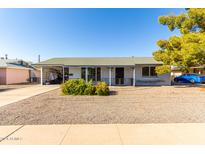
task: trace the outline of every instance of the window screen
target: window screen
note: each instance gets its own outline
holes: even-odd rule
[[[81,68],[81,78],[85,80],[86,80],[86,73],[85,70],[86,72],[85,68]]]
[[[150,67],[150,76],[157,76],[157,74],[155,70],[155,67]]]
[[[95,68],[88,68],[88,81],[93,80],[91,81],[95,81],[95,78],[96,72]]]
[[[143,67],[142,70],[142,76],[149,76],[149,67]]]
[[[98,67],[97,70],[97,81],[101,81],[101,68]]]

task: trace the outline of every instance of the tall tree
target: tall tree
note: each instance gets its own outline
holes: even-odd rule
[[[186,9],[186,13],[183,13],[179,15],[173,16],[174,15],[164,16],[160,16],[159,19],[159,23],[168,27],[170,31],[175,31],[173,30],[178,29],[182,35],[178,36],[173,36],[171,37],[167,40],[161,40],[157,41],[157,45],[159,46],[159,50],[158,50],[154,52],[153,53],[154,58],[158,61],[162,61],[164,65],[156,67],[156,72],[159,74],[167,73],[171,71],[171,66],[177,66],[180,70],[184,72],[188,72],[190,69],[190,67],[197,66],[204,64],[205,64],[205,9],[199,9],[195,8],[193,9]]]

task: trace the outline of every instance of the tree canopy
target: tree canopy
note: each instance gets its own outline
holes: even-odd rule
[[[182,35],[178,36],[173,36],[171,37],[167,40],[158,40],[157,43],[158,47],[159,45],[159,50],[155,51],[153,54],[154,58],[158,61],[162,61],[164,65],[156,67],[156,72],[159,74],[167,73],[171,71],[171,66],[177,66],[180,70],[184,72],[188,72],[190,68],[191,67],[198,66],[204,64],[205,64],[205,9],[200,9],[194,8],[192,9],[186,9],[186,13],[183,13],[179,15],[175,15],[161,16],[159,18],[159,23],[168,27],[170,31],[175,31],[173,30],[178,29]]]

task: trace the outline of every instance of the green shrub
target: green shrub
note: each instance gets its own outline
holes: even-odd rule
[[[96,86],[96,94],[100,96],[105,96],[109,95],[109,89],[108,85],[104,82],[99,82]]]
[[[86,84],[84,80],[82,79],[71,79],[67,81],[61,85],[61,90],[63,94],[68,95],[83,95],[86,88]]]
[[[82,79],[78,79],[78,82],[76,82],[77,85],[75,87],[74,95],[83,95],[85,90],[87,86],[86,87],[86,82]]]
[[[109,95],[109,89],[108,85],[104,82],[100,82],[95,86],[94,86],[92,81],[90,81],[87,83],[82,79],[70,79],[65,82],[66,83],[61,84],[61,90],[63,95],[96,95],[96,94],[101,96],[102,95],[104,96]]]
[[[68,95],[68,90],[65,83],[61,84],[60,88],[61,88],[62,95]]]
[[[84,92],[84,95],[95,95],[95,90],[96,90],[95,86],[94,86],[92,81],[88,81],[90,82],[86,83],[86,88]]]

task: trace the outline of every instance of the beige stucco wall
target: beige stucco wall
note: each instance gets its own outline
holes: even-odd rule
[[[171,77],[174,78],[183,74],[181,71],[172,71],[171,73]]]
[[[0,85],[5,85],[6,83],[6,68],[0,68]]]
[[[69,70],[69,74],[73,74],[74,75],[68,77],[71,79],[81,78],[81,67],[70,67]]]
[[[171,85],[171,74],[169,73],[164,74],[160,75],[159,75],[156,77],[143,77],[142,74],[142,67],[146,67],[147,66],[151,67],[152,66],[157,66],[155,65],[137,65],[135,66],[136,70],[136,85]]]
[[[27,83],[29,78],[29,70],[27,69],[19,69],[11,68],[7,68],[6,71],[6,84],[12,84],[23,83]]]
[[[108,79],[109,77],[109,67],[101,67],[101,78],[103,78]],[[115,76],[115,68],[112,68],[111,77],[114,78]]]

